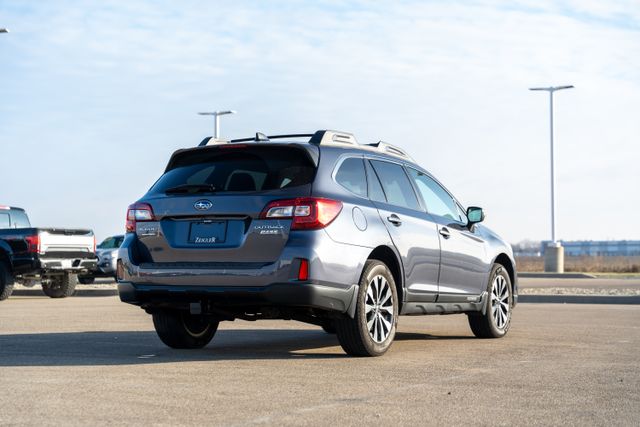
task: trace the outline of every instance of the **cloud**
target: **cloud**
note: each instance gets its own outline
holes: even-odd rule
[[[5,202],[27,204],[39,221],[95,226],[101,236],[120,231],[123,212],[157,177],[173,149],[196,144],[212,126],[194,112],[212,108],[236,108],[240,113],[223,121],[223,133],[241,137],[257,130],[268,132],[308,131],[326,127],[353,130],[362,141],[386,140],[403,146],[466,202],[487,206],[491,225],[513,240],[548,236],[548,105],[545,96],[527,91],[531,85],[573,83],[577,89],[557,96],[559,228],[561,238],[640,238],[640,234],[616,221],[621,205],[631,212],[640,209],[640,200],[629,195],[625,183],[640,181],[636,165],[640,152],[634,139],[640,132],[635,113],[640,108],[640,61],[639,10],[633,2],[422,2],[179,2],[129,2],[28,2],[17,7],[0,3],[0,17],[13,33],[0,39],[0,90],[7,102],[0,106],[0,158],[3,183],[21,172],[18,159],[27,159],[37,174],[0,191]],[[100,219],[94,224],[76,207],[77,203]]]

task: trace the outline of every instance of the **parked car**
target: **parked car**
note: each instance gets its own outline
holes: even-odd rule
[[[30,287],[39,281],[45,294],[53,298],[61,298],[74,294],[78,274],[88,272],[96,266],[95,247],[95,239],[92,229],[33,228],[25,211],[18,207],[0,206],[0,301],[8,298],[12,293],[14,281]]]
[[[291,319],[314,324],[336,334],[342,348],[352,356],[377,356],[387,352],[394,339],[399,315],[465,314],[476,337],[499,338],[507,334],[517,297],[516,268],[510,245],[482,224],[485,215],[480,207],[464,207],[441,183],[400,148],[383,142],[359,145],[351,133],[320,131],[307,135],[264,136],[228,141],[205,139],[198,147],[175,151],[162,176],[140,200],[128,207],[125,238],[118,255],[118,285],[121,301],[140,306],[152,315],[156,333],[166,345],[176,348],[199,348],[210,342],[222,320]]]
[[[115,236],[108,237],[99,244],[96,249],[97,263],[96,268],[88,274],[79,276],[78,279],[81,284],[90,284],[94,283],[96,277],[107,277],[115,279],[116,265],[118,250],[124,239],[124,235],[117,235]]]

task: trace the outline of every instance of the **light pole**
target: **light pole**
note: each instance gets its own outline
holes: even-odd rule
[[[530,88],[531,91],[546,91],[549,93],[550,117],[550,141],[551,185],[551,234],[552,242],[545,251],[545,271],[560,272],[564,272],[564,251],[560,244],[556,239],[556,223],[555,219],[556,211],[556,205],[555,196],[556,190],[555,167],[554,125],[553,100],[553,93],[559,90],[574,88],[574,85],[562,85],[564,86],[546,87],[538,87]]]
[[[213,139],[218,139],[220,134],[220,126],[219,117],[223,115],[232,114],[236,114],[236,110],[226,110],[226,111],[204,112],[200,112],[197,114],[201,115],[214,116],[215,124]]]

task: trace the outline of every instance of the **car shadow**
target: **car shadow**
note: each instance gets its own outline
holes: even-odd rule
[[[340,350],[337,338],[320,330],[300,329],[225,329],[219,331],[207,347],[195,350],[177,350],[166,347],[159,339],[154,331],[116,331],[16,334],[0,335],[0,366],[81,366],[149,364],[201,361],[295,359],[331,359],[348,357]],[[396,341],[467,339],[473,338],[468,336],[437,336],[421,333],[412,333],[400,332],[396,334]]]
[[[346,357],[341,351],[331,352],[326,349],[340,345],[335,337],[318,330],[303,330],[241,329],[239,330],[220,330],[209,345],[202,349],[190,350],[178,350],[169,348],[161,342],[154,331],[115,331],[18,334],[0,335],[0,366],[29,366],[116,365],[166,363],[179,362],[255,359],[330,358]]]

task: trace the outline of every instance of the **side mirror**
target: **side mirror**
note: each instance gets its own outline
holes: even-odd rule
[[[480,207],[468,207],[467,212],[467,216],[469,223],[469,225],[473,225],[473,224],[482,222],[484,220],[485,216],[482,208]]]

